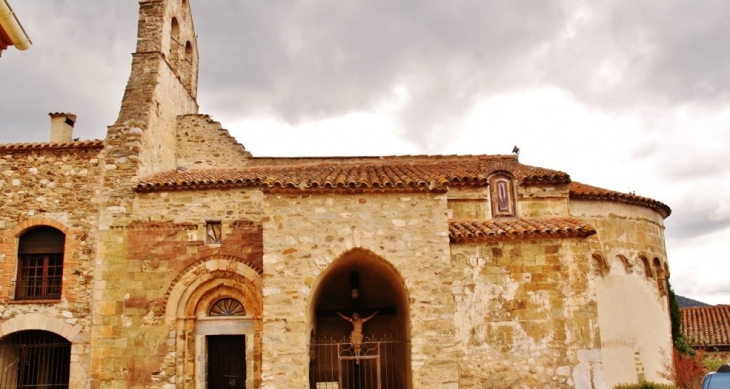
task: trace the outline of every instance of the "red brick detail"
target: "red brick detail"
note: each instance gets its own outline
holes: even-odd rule
[[[23,233],[32,228],[40,226],[49,226],[57,229],[64,233],[68,240],[68,237],[72,232],[71,228],[62,223],[55,220],[43,217],[38,217],[30,219],[18,223],[12,231],[13,235],[17,238],[21,236]]]

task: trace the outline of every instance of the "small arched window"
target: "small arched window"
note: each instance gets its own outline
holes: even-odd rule
[[[15,293],[15,300],[50,299],[55,300],[61,298],[65,236],[62,232],[52,227],[43,226],[29,230],[20,237],[18,251],[18,269]]]
[[[193,47],[190,41],[185,42],[185,51],[184,62],[182,68],[182,72],[181,77],[183,81],[185,87],[192,93],[193,76],[193,58],[194,54],[193,51]]]
[[[193,50],[192,45],[190,41],[187,41],[185,47],[185,59],[188,63],[192,64],[193,58]]]
[[[489,183],[492,211],[492,217],[515,217],[515,209],[514,190],[512,180],[509,176],[500,174],[491,178]]]
[[[172,43],[178,43],[179,46],[179,24],[176,18],[173,17],[171,21],[171,37],[175,42]]]
[[[179,24],[176,18],[173,17],[171,23],[170,41],[169,54],[169,60],[174,68],[177,64],[177,61],[179,61],[179,46],[180,48],[179,37],[180,31]]]

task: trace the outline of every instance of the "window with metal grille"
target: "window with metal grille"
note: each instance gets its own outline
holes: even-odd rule
[[[69,389],[69,380],[71,345],[69,341],[59,335],[45,331],[30,330],[14,333],[0,340],[0,389],[34,388],[57,389]]]
[[[18,256],[18,270],[15,293],[15,300],[49,299],[53,300],[61,298],[61,292],[63,269],[63,256],[65,241],[65,235],[55,228],[43,226],[32,229],[21,236],[19,241]]]

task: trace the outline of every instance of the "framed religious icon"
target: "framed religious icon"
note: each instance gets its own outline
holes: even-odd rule
[[[502,175],[496,175],[490,179],[489,185],[490,189],[490,193],[492,213],[492,217],[515,217],[515,200],[513,182],[510,176]]]

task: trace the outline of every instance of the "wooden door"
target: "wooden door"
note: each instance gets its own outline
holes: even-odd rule
[[[208,389],[245,389],[246,373],[245,344],[245,335],[216,335],[214,336],[207,336],[208,350]]]

